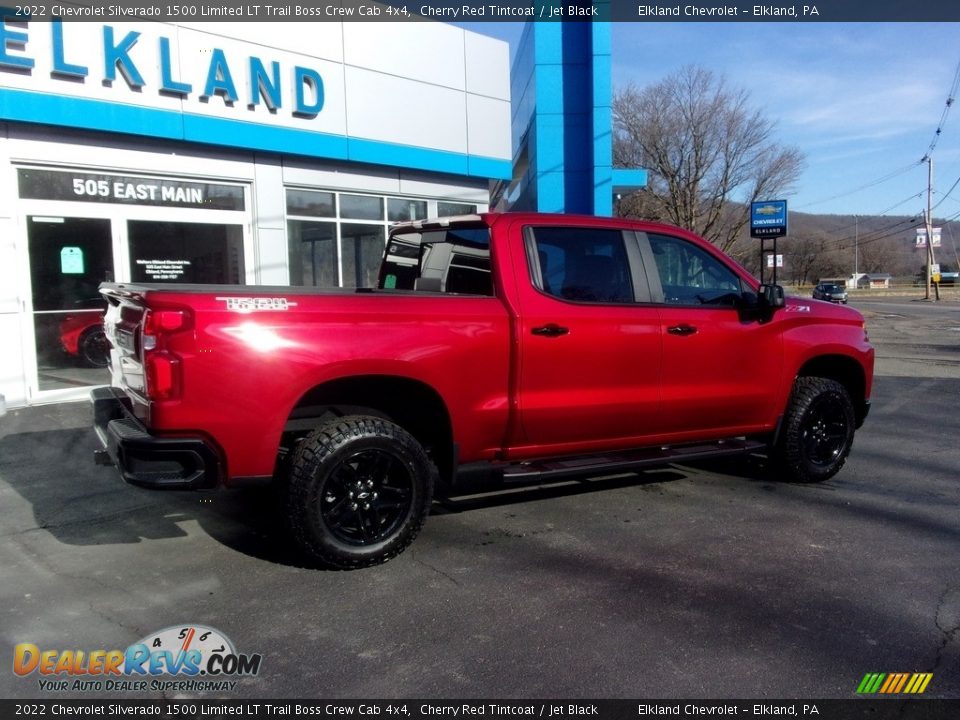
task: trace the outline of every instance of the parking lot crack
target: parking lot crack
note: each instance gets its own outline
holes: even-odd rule
[[[453,576],[414,556],[413,559],[416,563],[443,577],[458,587],[462,586]]]
[[[66,578],[75,582],[79,582],[91,584],[97,588],[106,591],[108,595],[113,596],[120,594],[128,596],[129,598],[139,600],[129,589],[120,584],[116,584],[108,582],[102,578],[91,576],[76,575],[68,574],[62,571],[54,570],[57,575],[62,578]]]
[[[144,637],[146,633],[135,627],[128,626],[118,619],[98,608],[92,601],[87,603],[91,613],[99,617],[103,620],[110,624],[115,625],[126,631],[136,638],[140,638]]]
[[[938,602],[934,618],[934,623],[941,636],[933,666],[934,671],[940,667],[948,648],[960,635],[960,588],[952,588],[948,587],[941,595]]]
[[[12,539],[26,535],[37,531],[46,529],[46,526],[33,526],[28,528],[24,528],[6,533],[0,533],[0,540]]]

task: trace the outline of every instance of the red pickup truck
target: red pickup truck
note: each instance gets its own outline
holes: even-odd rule
[[[376,288],[324,290],[292,287],[104,284],[100,291],[109,303],[104,325],[111,345],[113,386],[93,390],[95,425],[104,446],[96,460],[117,465],[126,482],[155,489],[196,489],[275,482],[283,489],[286,519],[297,544],[324,563],[349,568],[382,562],[401,552],[418,535],[436,492],[449,491],[465,466],[493,468],[506,481],[536,481],[765,448],[782,478],[806,483],[830,478],[841,468],[869,408],[874,356],[861,315],[854,310],[810,299],[785,298],[781,286],[759,284],[748,272],[705,241],[681,229],[654,223],[564,215],[492,214],[399,224],[390,231]]]

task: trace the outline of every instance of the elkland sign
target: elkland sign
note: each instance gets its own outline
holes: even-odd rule
[[[293,115],[304,118],[314,118],[324,107],[324,83],[320,72],[310,67],[295,65],[283,74],[280,61],[265,61],[253,54],[231,64],[224,49],[217,47],[204,48],[205,61],[185,69],[191,76],[190,81],[177,77],[170,36],[160,35],[150,43],[143,41],[143,33],[136,30],[119,31],[111,25],[102,25],[96,46],[103,52],[95,67],[89,60],[80,61],[72,55],[79,47],[68,45],[68,35],[61,20],[54,19],[47,23],[33,23],[29,30],[0,24],[0,69],[30,71],[38,66],[33,46],[37,33],[48,33],[49,37],[39,42],[41,52],[49,53],[49,76],[55,80],[72,81],[98,78],[109,88],[122,77],[129,89],[139,92],[149,87],[142,68],[149,66],[160,69],[154,90],[163,95],[186,99],[195,93],[202,103],[219,96],[227,106],[242,102],[251,110],[262,104],[271,111],[282,109],[286,94]],[[89,55],[90,44],[84,42],[84,54]],[[77,26],[73,23],[70,27],[72,33]]]
[[[0,120],[59,126],[330,159],[344,160],[483,177],[510,177],[509,99],[484,95],[487,86],[474,79],[477,90],[467,89],[467,78],[479,75],[463,67],[439,73],[440,57],[466,57],[464,32],[439,25],[428,29],[439,41],[431,43],[421,23],[399,23],[391,30],[390,43],[418,50],[399,66],[383,46],[386,38],[377,23],[185,23],[66,21],[59,18],[27,22],[0,9]],[[429,112],[410,115],[409,108],[429,108]]]

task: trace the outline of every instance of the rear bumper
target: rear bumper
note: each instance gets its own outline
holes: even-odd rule
[[[94,415],[94,427],[103,448],[94,452],[97,464],[116,465],[123,479],[128,483],[149,489],[194,490],[213,488],[218,482],[220,471],[219,457],[213,447],[205,439],[186,437],[168,438],[152,436],[139,420],[133,416],[123,393],[115,388],[95,388],[91,393]]]

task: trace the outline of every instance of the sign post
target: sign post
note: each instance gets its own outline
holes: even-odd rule
[[[777,256],[777,238],[787,234],[787,200],[770,200],[772,201],[751,202],[750,219],[750,227],[751,237],[760,239],[761,264],[760,275],[761,284],[763,280],[763,258],[766,252],[765,245],[766,238],[773,238],[772,256]],[[777,284],[777,268],[781,263],[773,262],[773,283]]]

